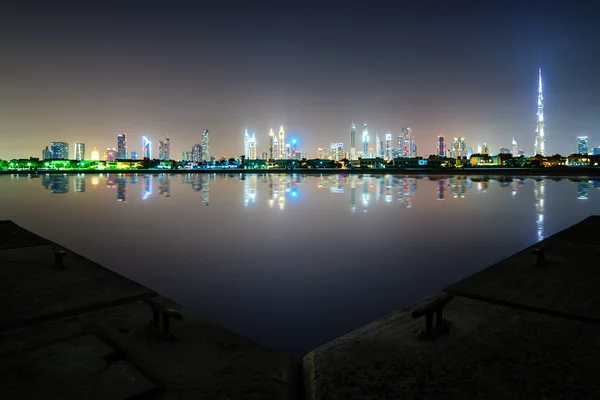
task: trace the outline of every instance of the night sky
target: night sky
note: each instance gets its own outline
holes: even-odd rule
[[[267,150],[269,129],[283,125],[287,136],[298,138],[299,148],[315,158],[317,147],[328,147],[331,142],[343,142],[349,151],[349,126],[354,119],[359,140],[362,122],[367,121],[371,133],[390,131],[395,137],[402,127],[412,127],[420,156],[435,153],[436,135],[464,136],[469,147],[486,141],[494,154],[503,146],[509,148],[513,135],[524,152],[532,154],[535,134],[537,69],[542,66],[544,78],[547,154],[575,152],[577,135],[589,135],[591,146],[600,146],[599,113],[600,7],[589,1],[463,2],[402,1],[391,4],[361,1],[325,5],[291,5],[284,2],[235,4],[230,2],[61,2],[27,3],[0,12],[0,136],[0,159],[40,156],[42,148],[51,141],[65,141],[86,143],[87,159],[92,148],[116,147],[116,134],[129,132],[129,151],[141,151],[141,134],[149,136],[155,142],[170,133],[173,159],[199,141],[205,127],[211,133],[211,156],[237,157],[243,153],[243,127],[257,134],[259,154]]]

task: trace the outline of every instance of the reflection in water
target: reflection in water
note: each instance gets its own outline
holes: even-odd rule
[[[444,200],[445,196],[446,186],[446,180],[444,179],[438,179],[437,184],[437,199],[440,200]]]
[[[41,183],[45,188],[50,190],[50,193],[55,194],[61,194],[68,193],[69,189],[68,176],[64,175],[44,175],[42,178]]]
[[[126,196],[127,178],[121,176],[116,179],[117,185],[117,200],[121,202],[125,202],[126,200]]]
[[[158,177],[159,191],[159,195],[163,195],[168,198],[169,196],[170,198],[170,190],[171,176],[168,174],[160,174]]]
[[[577,198],[580,199],[588,199],[589,191],[589,186],[588,181],[580,181],[582,182],[578,182],[577,191]]]
[[[143,182],[144,187],[142,200],[146,200],[147,199],[151,196],[152,192],[152,176],[150,175],[144,175]]]
[[[544,216],[545,206],[544,202],[545,198],[545,185],[546,183],[544,179],[540,178],[535,180],[534,187],[534,191],[536,214],[537,238],[538,241],[542,241],[544,238]]]
[[[84,174],[78,174],[75,178],[75,192],[80,193],[81,193],[85,192],[86,188],[86,178]]]

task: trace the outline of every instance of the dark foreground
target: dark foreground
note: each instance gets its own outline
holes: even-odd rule
[[[80,256],[8,222],[0,222],[0,381],[0,393],[4,399],[54,398],[69,399],[185,398],[204,399],[313,399],[414,398],[429,399],[600,398],[599,376],[600,298],[596,291],[600,283],[600,217],[592,217],[456,284],[411,309],[398,311],[312,351],[300,362],[268,350],[191,313],[175,303]],[[426,314],[443,306],[443,321],[433,315],[431,329],[424,330]],[[165,327],[160,318],[170,315],[170,326]],[[148,318],[158,318],[157,328]]]

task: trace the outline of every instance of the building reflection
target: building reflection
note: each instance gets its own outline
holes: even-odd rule
[[[577,183],[577,198],[583,200],[588,199],[589,193],[589,185],[588,181],[582,181]]]
[[[150,175],[144,175],[142,182],[143,182],[143,185],[142,200],[147,200],[152,194],[152,176]]]
[[[444,200],[445,196],[446,186],[446,180],[444,179],[438,179],[437,182],[437,199],[440,200]]]
[[[545,196],[545,187],[546,181],[542,178],[537,178],[534,183],[534,193],[536,213],[537,240],[541,242],[544,238],[544,216],[545,206],[544,202]]]
[[[75,177],[75,192],[80,193],[82,193],[86,191],[86,178],[84,174],[77,174]]]
[[[246,176],[245,174],[242,178],[244,182],[244,206],[248,206],[250,203],[254,204],[256,200],[257,188],[258,182],[258,178],[256,175],[252,175]]]
[[[159,195],[162,195],[168,198],[170,197],[171,177],[169,174],[160,174],[158,177],[158,185]]]
[[[68,176],[64,175],[43,175],[41,182],[42,186],[49,190],[51,194],[64,194],[69,192]]]
[[[117,189],[117,200],[120,202],[125,202],[126,200],[127,179],[126,177],[122,176],[118,177],[117,177],[116,181]]]

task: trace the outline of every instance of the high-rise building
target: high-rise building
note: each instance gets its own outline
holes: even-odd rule
[[[367,123],[365,121],[363,131],[363,150],[362,157],[365,158],[369,157],[369,135],[367,127]]]
[[[42,150],[42,159],[44,160],[48,160],[52,159],[52,154],[49,148],[49,146],[46,146],[45,149]]]
[[[356,127],[354,122],[353,121],[351,125],[350,138],[350,159],[355,161],[356,157]]]
[[[210,160],[209,132],[207,128],[202,134],[201,144],[202,148],[202,160]]]
[[[274,134],[273,139],[273,159],[280,159],[280,156],[279,143],[277,135]]]
[[[402,142],[402,157],[416,157],[413,151],[415,148],[412,143],[414,139],[412,135],[412,130],[409,126],[408,128],[403,128],[401,132]],[[400,147],[399,149],[400,152]],[[400,142],[399,145],[400,146]]]
[[[166,136],[165,140],[160,140],[159,143],[159,160],[163,161],[167,161],[170,160],[170,138]]]
[[[537,122],[535,144],[535,155],[540,155],[545,156],[545,140],[544,129],[545,127],[544,122],[543,109],[542,80],[541,67],[539,71],[538,101]]]
[[[481,150],[481,154],[485,155],[489,155],[489,147],[485,142],[482,146]]]
[[[410,148],[410,157],[417,157],[417,145],[415,137],[411,137]]]
[[[127,146],[127,140],[126,135],[124,132],[123,134],[119,134],[117,137],[117,158],[122,160],[127,159],[128,159]]]
[[[581,136],[577,138],[577,144],[578,154],[584,155],[588,155],[589,151],[588,144],[588,137],[586,136]]]
[[[446,152],[445,137],[442,135],[438,135],[437,142],[437,155],[441,157],[445,157],[446,156]]]
[[[465,140],[463,137],[458,138],[454,137],[452,144],[452,152],[451,157],[454,158],[466,157],[467,155],[467,148]]]
[[[196,144],[192,147],[191,154],[191,161],[195,163],[200,163],[203,161],[202,148],[200,144]]]
[[[336,161],[341,161],[343,158],[343,143],[331,143],[330,146],[330,159]]]
[[[134,152],[131,152],[130,157],[131,160],[138,160],[138,153],[136,151],[132,151]]]
[[[515,157],[517,156],[518,152],[518,148],[517,143],[514,137],[513,136],[512,143],[512,149],[511,154]]]
[[[325,148],[318,148],[317,151],[317,158],[320,159],[325,159],[329,158],[329,149]]]
[[[257,159],[257,154],[256,147],[257,143],[255,135],[255,133],[253,133],[250,139],[249,144],[249,148],[248,159],[254,160]]]
[[[75,150],[74,159],[78,161],[84,160],[85,158],[85,144],[81,143],[75,143]]]
[[[292,139],[290,143],[290,158],[295,158],[295,156],[298,150],[297,145],[297,139]]]
[[[286,159],[285,146],[285,133],[283,129],[283,126],[281,126],[279,132],[279,143],[280,159]]]
[[[592,151],[592,155],[597,156],[599,156],[600,154],[600,147],[594,147]]]
[[[386,137],[385,146],[385,159],[387,160],[391,160],[392,158],[392,149],[391,145],[392,135],[388,132],[385,137]]]
[[[100,157],[99,156],[99,152],[98,152],[95,147],[94,149],[91,153],[91,160],[94,161],[99,161]]]
[[[507,148],[501,147],[499,153],[502,154],[510,154],[510,150]]]
[[[143,136],[142,136],[142,144],[143,142],[142,150],[142,154],[144,159],[151,159],[152,155],[151,146],[151,142],[147,137]]]
[[[115,161],[117,158],[117,150],[114,148],[111,149],[109,148],[108,147],[104,154],[104,160],[107,161]]]
[[[244,148],[243,153],[244,157],[249,158],[250,136],[247,129],[248,128],[245,128],[244,133]]]
[[[268,160],[269,158],[269,153],[267,152],[263,152],[262,155],[262,160]]]
[[[69,158],[68,153],[69,155],[68,143],[64,142],[51,142],[50,145],[50,153],[51,159],[62,160],[68,159]]]
[[[270,129],[269,136],[269,144],[268,159],[274,159],[274,149],[275,139],[275,135],[272,129]]]

